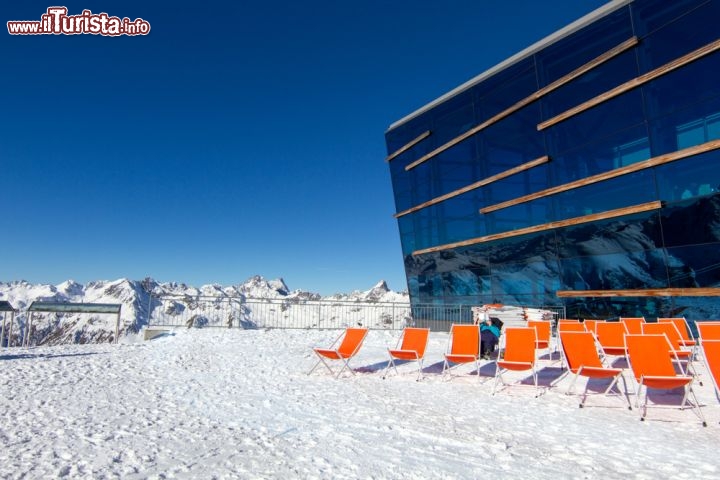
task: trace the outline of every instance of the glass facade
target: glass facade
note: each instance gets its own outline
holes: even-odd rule
[[[720,297],[697,289],[720,288],[720,84],[713,75],[720,67],[720,42],[715,24],[720,15],[720,0],[636,0],[604,7],[568,35],[553,36],[509,66],[479,79],[443,102],[434,103],[392,126],[386,133],[387,152],[391,155],[427,131],[431,134],[389,161],[409,292],[412,302],[450,305],[496,303],[530,306],[565,305],[568,317],[663,316],[683,315],[691,319],[720,318]],[[657,296],[633,296],[625,290],[660,291]],[[616,296],[589,296],[582,292],[599,290]],[[480,182],[485,184],[462,192],[458,190]],[[472,130],[466,139],[449,143]],[[547,156],[548,162],[533,162]]]

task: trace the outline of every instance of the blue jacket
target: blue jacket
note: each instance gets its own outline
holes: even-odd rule
[[[499,338],[500,334],[500,332],[498,328],[494,325],[490,325],[482,324],[481,328],[480,329],[481,333],[483,331],[489,330],[494,335]]]

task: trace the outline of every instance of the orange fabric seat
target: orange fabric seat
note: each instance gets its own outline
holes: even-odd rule
[[[704,340],[702,343],[703,358],[708,371],[713,381],[717,398],[720,400],[720,340]]]
[[[604,365],[599,356],[595,338],[591,332],[582,332],[566,331],[560,333],[560,341],[569,370],[573,373],[574,377],[566,393],[571,393],[578,376],[583,376],[589,379],[613,379],[603,394],[608,394],[616,385],[619,378],[622,378],[625,385],[625,396],[630,408],[630,402],[627,393],[627,384],[620,368],[611,368]],[[585,388],[581,402],[579,406],[583,407],[587,398],[588,382]],[[619,389],[618,394],[622,395]]]
[[[349,360],[356,355],[363,343],[368,331],[367,328],[348,327],[333,343],[329,348],[314,347],[313,350],[319,359],[318,361],[308,373],[308,375],[314,371],[320,363],[324,364],[327,369],[338,378],[347,367],[354,376],[355,372],[349,367]],[[334,360],[343,362],[342,368],[336,374],[327,362],[327,360]],[[336,344],[338,348],[333,348]]]
[[[420,328],[408,327],[403,330],[401,337],[398,340],[398,344],[395,349],[388,349],[388,353],[390,357],[383,378],[385,378],[388,370],[393,367],[397,375],[397,368],[395,364],[395,360],[412,361],[418,363],[418,376],[417,380],[420,380],[422,376],[422,365],[429,337],[430,328]]]
[[[475,363],[478,376],[480,368],[479,364],[480,350],[480,341],[479,326],[475,325],[469,325],[453,324],[451,327],[447,351],[444,355],[444,362],[442,375],[445,376],[453,367],[450,366],[451,363],[456,365],[470,363]]]
[[[672,323],[677,329],[681,336],[683,346],[690,347],[695,347],[697,344],[696,340],[692,337],[686,319],[683,317],[675,317],[671,318],[658,318],[658,323]]]
[[[702,343],[706,340],[720,340],[720,322],[710,321],[698,321],[695,323],[700,339],[700,343]]]
[[[508,327],[504,333],[505,347],[501,351],[501,357],[496,362],[496,370],[495,381],[492,394],[495,394],[499,382],[507,385],[502,375],[505,371],[531,371],[536,390],[536,394],[539,393],[537,379],[536,365],[537,359],[536,349],[537,341],[537,329],[530,327]]]
[[[536,350],[548,350],[549,358],[552,361],[551,337],[552,327],[551,322],[543,320],[527,320],[527,326],[536,330]]]
[[[589,319],[585,319],[587,320],[584,320],[583,324],[586,330],[593,333],[594,334],[596,330],[596,327],[597,323],[601,322],[601,320]]]
[[[641,420],[644,420],[647,413],[648,389],[672,389],[684,387],[685,392],[680,406],[681,410],[688,402],[689,396],[693,397],[694,404],[691,406],[702,421],[703,427],[707,425],[692,387],[693,377],[687,375],[677,374],[673,365],[673,351],[665,335],[642,335],[627,334],[625,338],[627,349],[628,362],[635,378],[638,383],[638,388],[636,396],[636,406],[638,406],[643,387],[645,387],[643,406],[640,410]]]
[[[596,324],[595,331],[596,337],[602,348],[603,354],[610,356],[626,356],[626,351],[624,339],[626,331],[624,325],[619,322],[599,322]]]
[[[684,349],[682,338],[674,323],[670,322],[663,322],[661,323],[647,323],[643,325],[643,334],[648,334],[665,335],[670,345],[672,352],[677,359],[685,362],[685,368],[683,369],[683,373],[687,373],[693,369],[692,363],[693,351]]]
[[[642,326],[645,322],[645,317],[620,317],[620,321],[625,327],[626,333],[633,334],[642,334]]]

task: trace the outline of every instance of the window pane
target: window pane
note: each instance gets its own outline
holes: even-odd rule
[[[626,252],[639,252],[662,247],[660,223],[657,210],[600,221],[557,229],[558,255],[564,259],[596,256],[596,260],[589,259],[590,262],[596,261],[601,266],[608,259],[604,255]],[[566,284],[568,288],[572,288],[573,282]],[[622,264],[618,264],[618,268],[624,268]],[[612,269],[612,264],[607,266]]]
[[[628,7],[624,7],[596,22],[542,50],[536,56],[541,88],[560,78],[608,51],[619,44],[627,40],[633,35]]]
[[[607,211],[657,200],[657,194],[654,182],[654,177],[651,170],[644,170],[616,178],[564,192],[553,196],[553,201],[557,203],[555,209],[556,215],[554,220],[563,220]]]
[[[659,67],[675,59],[701,47],[717,39],[717,20],[720,16],[720,5],[717,1],[709,2],[678,0],[671,2],[636,2],[632,5],[634,21],[641,41],[638,47],[639,60],[642,74]]]
[[[645,119],[643,110],[642,97],[640,89],[634,89],[594,107],[546,129],[548,140],[559,153],[587,144],[588,139],[607,137],[612,134],[643,123]]]
[[[565,289],[572,290],[601,290],[667,288],[668,282],[664,251],[660,249],[635,251],[561,259],[561,278]]]
[[[548,119],[612,89],[621,84],[638,76],[637,64],[634,50],[629,50],[604,63],[543,97],[543,120]]]
[[[720,243],[693,245],[668,249],[668,269],[670,277],[670,287],[677,288],[716,287],[720,282]]]
[[[687,106],[695,104],[703,100],[710,99],[720,96],[720,84],[714,76],[707,73],[720,70],[720,53],[715,53],[700,59],[662,76],[643,86],[642,88],[650,118],[662,116]],[[687,87],[692,84],[692,88]]]
[[[720,194],[715,194],[708,196],[679,202],[667,207],[662,210],[662,221],[665,243],[666,247],[715,243],[720,242],[720,202]]]
[[[561,153],[557,152],[555,144],[550,146],[551,163],[549,164],[558,185],[567,183],[621,167],[633,163],[646,160],[651,157],[647,128],[644,124],[640,124],[578,148]]]

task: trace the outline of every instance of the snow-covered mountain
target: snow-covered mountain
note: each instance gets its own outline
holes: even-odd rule
[[[120,321],[120,337],[137,332],[148,323],[148,319],[159,313],[182,318],[184,323],[191,318],[191,325],[218,324],[218,321],[208,320],[207,310],[217,311],[233,303],[240,304],[241,311],[248,311],[247,303],[260,302],[295,305],[326,300],[336,302],[379,302],[409,303],[408,294],[391,291],[383,280],[367,291],[356,291],[349,294],[337,294],[324,298],[316,293],[300,290],[291,291],[282,279],[268,280],[260,276],[253,276],[243,283],[229,286],[213,284],[196,287],[174,282],[159,283],[149,277],[141,281],[124,279],[112,281],[96,281],[83,285],[70,280],[57,285],[33,284],[23,281],[0,283],[0,301],[8,301],[17,311],[11,342],[16,345],[20,342],[27,320],[26,310],[33,301],[87,303],[118,303],[122,305]],[[103,314],[35,313],[33,319],[30,344],[97,343],[114,341],[116,316]],[[10,335],[10,329],[8,324],[1,344],[5,345]]]

